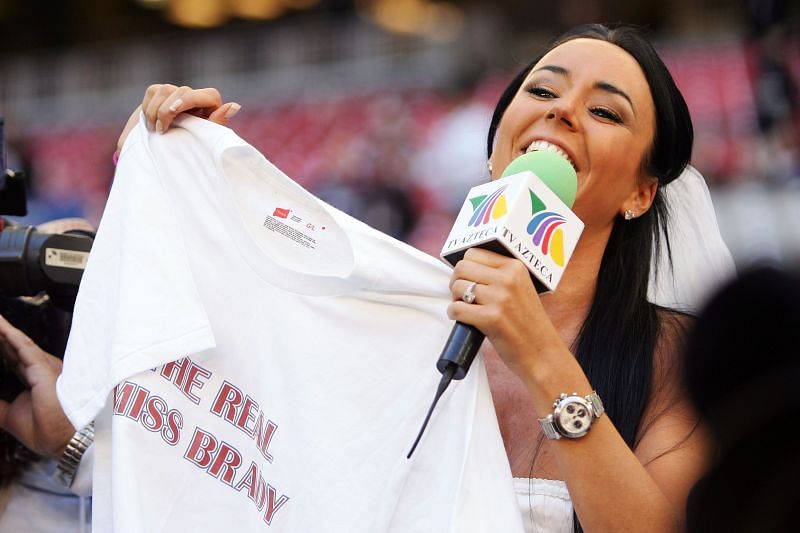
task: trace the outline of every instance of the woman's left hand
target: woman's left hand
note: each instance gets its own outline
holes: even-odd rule
[[[448,308],[448,317],[475,326],[485,334],[508,366],[521,377],[533,375],[537,362],[550,355],[555,355],[555,350],[564,351],[565,347],[544,309],[532,282],[530,273],[521,261],[479,248],[473,248],[467,251],[463,259],[458,262],[451,277],[450,288],[454,299]],[[472,282],[477,283],[472,290],[476,299],[470,305],[461,299]]]
[[[224,102],[220,93],[217,89],[213,88],[194,89],[187,86],[180,87],[170,84],[152,84],[146,89],[142,104],[132,112],[117,142],[117,150],[121,150],[128,135],[138,122],[140,114],[144,113],[146,122],[151,129],[160,133],[167,131],[175,117],[185,112],[225,126],[229,121],[241,108],[240,104],[233,102]]]

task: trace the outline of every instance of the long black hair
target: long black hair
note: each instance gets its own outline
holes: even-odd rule
[[[693,140],[693,129],[687,105],[666,67],[652,46],[637,29],[627,26],[611,27],[593,24],[574,28],[553,41],[548,48],[517,75],[502,94],[494,111],[487,141],[488,155],[492,153],[496,131],[504,113],[531,70],[547,52],[565,42],[579,38],[597,39],[616,45],[630,54],[643,69],[655,106],[655,135],[649,151],[642,162],[644,172],[658,180],[659,186],[651,208],[637,218],[630,220],[616,218],[602,258],[593,301],[573,347],[575,355],[593,387],[603,400],[608,415],[629,447],[635,447],[646,403],[650,394],[654,354],[662,325],[661,309],[647,300],[652,254],[660,249],[660,239],[668,239],[666,228],[667,209],[660,188],[678,177],[690,160]],[[576,531],[581,531],[579,523],[575,520]]]

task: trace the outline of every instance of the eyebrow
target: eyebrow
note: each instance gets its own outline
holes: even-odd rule
[[[595,82],[594,88],[613,94],[618,95],[627,100],[636,115],[636,109],[629,95],[621,89],[611,83],[604,81]],[[542,70],[546,70],[569,78],[571,75],[570,71],[563,67],[555,65],[545,65],[535,70],[534,73]]]

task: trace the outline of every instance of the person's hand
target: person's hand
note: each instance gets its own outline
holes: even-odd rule
[[[463,259],[458,262],[452,274],[450,284],[453,300],[448,309],[448,317],[475,326],[487,336],[506,364],[516,373],[520,375],[530,370],[537,360],[551,353],[553,349],[564,350],[564,345],[546,313],[530,277],[530,273],[521,261],[479,248],[472,248],[467,251]],[[477,283],[472,290],[475,296],[474,302],[470,304],[461,299],[472,282]]]
[[[56,379],[61,374],[62,363],[59,359],[45,352],[21,331],[10,324],[4,317],[0,316],[0,356],[7,360],[10,367],[15,368],[21,380],[28,388],[17,396],[12,403],[0,400],[0,427],[10,433],[29,449],[37,454],[58,459],[63,453],[75,430],[67,418],[58,400],[56,393]]]
[[[40,232],[44,233],[59,234],[78,230],[88,232],[95,232],[96,228],[86,219],[75,217],[68,218],[56,219],[42,223],[36,226],[36,229]]]
[[[204,118],[221,125],[226,125],[231,118],[237,114],[241,107],[238,103],[232,102],[223,103],[221,95],[217,89],[211,88],[195,89],[185,86],[180,87],[169,84],[154,84],[147,87],[142,104],[136,108],[129,118],[117,143],[117,150],[121,149],[128,134],[138,122],[140,112],[144,111],[148,127],[152,130],[162,133],[167,131],[175,117],[179,114],[185,112]]]

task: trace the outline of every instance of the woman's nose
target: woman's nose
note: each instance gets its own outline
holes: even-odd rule
[[[555,120],[566,126],[570,129],[574,130],[577,124],[573,112],[571,108],[561,103],[553,106],[546,116],[547,120]]]

